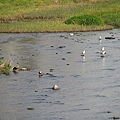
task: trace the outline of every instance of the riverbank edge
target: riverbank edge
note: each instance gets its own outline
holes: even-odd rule
[[[97,29],[89,30],[90,29],[86,30],[59,30],[61,31],[57,30],[59,31],[53,31],[55,30],[51,31],[53,30],[45,31],[0,31],[0,33],[14,33],[12,34],[17,33],[63,33],[76,32],[89,32],[102,31],[111,30],[116,28],[112,27],[111,28],[99,29],[95,30]]]

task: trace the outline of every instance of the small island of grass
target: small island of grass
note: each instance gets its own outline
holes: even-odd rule
[[[11,70],[11,66],[12,67],[10,63],[11,62],[6,62],[0,61],[0,75],[3,74],[9,75]]]
[[[116,28],[120,28],[120,8],[119,10],[120,1],[118,0],[66,0],[31,0],[25,0],[21,1],[15,0],[0,0],[0,9],[1,7],[0,14],[0,32],[3,33],[10,33],[39,32],[61,32],[82,31],[89,31],[106,30]],[[69,23],[71,19],[71,23],[69,25]]]

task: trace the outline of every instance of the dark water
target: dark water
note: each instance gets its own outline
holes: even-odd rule
[[[120,29],[116,29],[114,30],[98,32],[84,32],[76,33],[72,36],[69,35],[69,33],[42,33],[20,34],[0,34],[0,59],[11,60],[13,66],[18,65],[22,67],[26,67],[30,68],[30,71],[21,71],[17,74],[11,73],[9,76],[3,75],[0,76],[0,120],[106,120],[113,119],[112,116],[120,116]],[[107,53],[104,58],[101,58],[99,51],[104,46]],[[56,91],[51,89],[54,84],[58,85],[60,89]],[[85,58],[81,56],[81,51],[86,50]],[[38,71],[42,70],[43,76],[39,77]],[[110,36],[116,37],[113,39],[104,39]],[[101,35],[102,37],[101,43],[97,38]]]

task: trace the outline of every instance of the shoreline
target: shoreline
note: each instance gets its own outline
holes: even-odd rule
[[[107,28],[109,29],[104,29],[90,30],[65,30],[61,31],[63,30],[59,31],[60,30],[56,31],[21,31],[23,32],[19,31],[12,31],[14,32],[10,31],[5,31],[7,32],[3,31],[4,32],[0,31],[0,33],[14,33],[12,34],[17,33],[63,33],[76,32],[90,32],[101,31],[105,31],[115,29],[115,28]],[[118,29],[120,29],[120,28],[116,28]]]

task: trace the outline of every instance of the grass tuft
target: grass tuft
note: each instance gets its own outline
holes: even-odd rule
[[[75,16],[69,19],[64,22],[66,24],[72,24],[85,25],[103,25],[104,23],[102,19],[96,16],[90,15],[83,15],[79,16]]]
[[[0,75],[3,74],[9,75],[10,73],[11,68],[11,64],[8,62],[4,62],[0,61]]]

